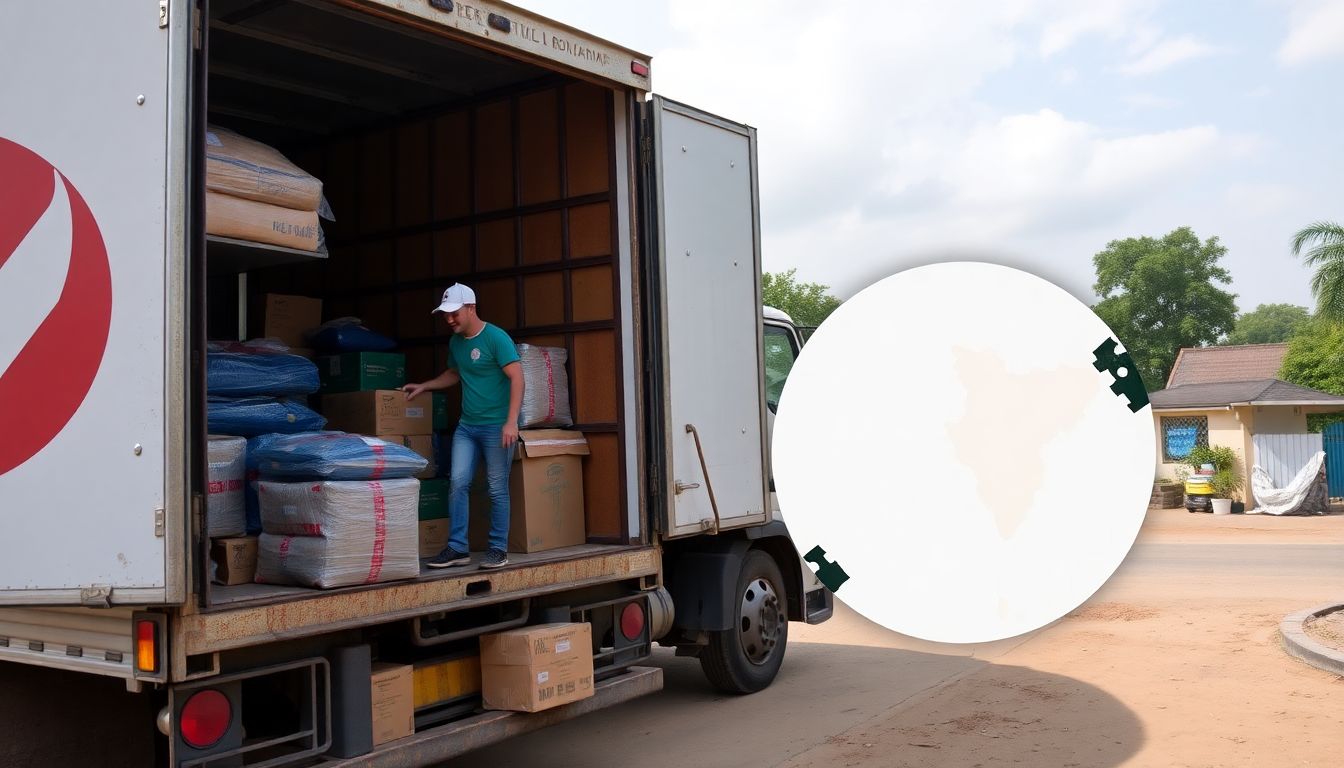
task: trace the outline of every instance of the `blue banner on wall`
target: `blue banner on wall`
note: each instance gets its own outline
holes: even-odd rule
[[[1165,429],[1166,452],[1171,459],[1182,459],[1189,455],[1195,446],[1197,439],[1197,428],[1192,426],[1170,426]]]

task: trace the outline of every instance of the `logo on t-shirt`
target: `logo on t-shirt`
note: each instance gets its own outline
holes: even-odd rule
[[[470,354],[471,359],[474,361],[478,361],[481,356],[481,352],[479,348],[473,348]]]

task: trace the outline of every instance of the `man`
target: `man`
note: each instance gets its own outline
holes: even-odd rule
[[[507,564],[507,544],[510,515],[509,475],[518,434],[518,423],[524,388],[524,379],[515,344],[504,330],[479,318],[474,291],[465,285],[454,284],[444,292],[441,304],[432,313],[443,315],[454,334],[449,340],[448,368],[436,378],[425,382],[403,386],[408,401],[428,390],[444,390],[460,382],[462,386],[462,415],[452,437],[449,510],[450,530],[448,545],[426,564],[436,569],[471,563],[467,538],[470,487],[480,458],[484,458],[491,505],[489,548],[479,564],[484,568],[497,568]]]

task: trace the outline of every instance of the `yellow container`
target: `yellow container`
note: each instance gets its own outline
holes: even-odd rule
[[[481,690],[481,676],[479,656],[474,655],[417,662],[414,666],[414,708],[419,709],[467,696],[479,694]]]
[[[1212,489],[1208,479],[1202,477],[1198,479],[1191,477],[1185,481],[1185,493],[1189,495],[1208,494],[1212,494]]]

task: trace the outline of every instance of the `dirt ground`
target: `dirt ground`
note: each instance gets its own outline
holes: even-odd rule
[[[1344,766],[1344,679],[1296,661],[1281,649],[1277,624],[1287,614],[1344,599],[1344,509],[1328,517],[1213,516],[1176,510],[1151,510],[1133,554],[1105,587],[1075,613],[1032,635],[990,645],[961,647],[958,651],[990,662],[792,758],[787,766],[1237,766]],[[959,652],[894,635],[839,606],[834,621],[798,632],[792,641],[906,646],[940,653]]]

